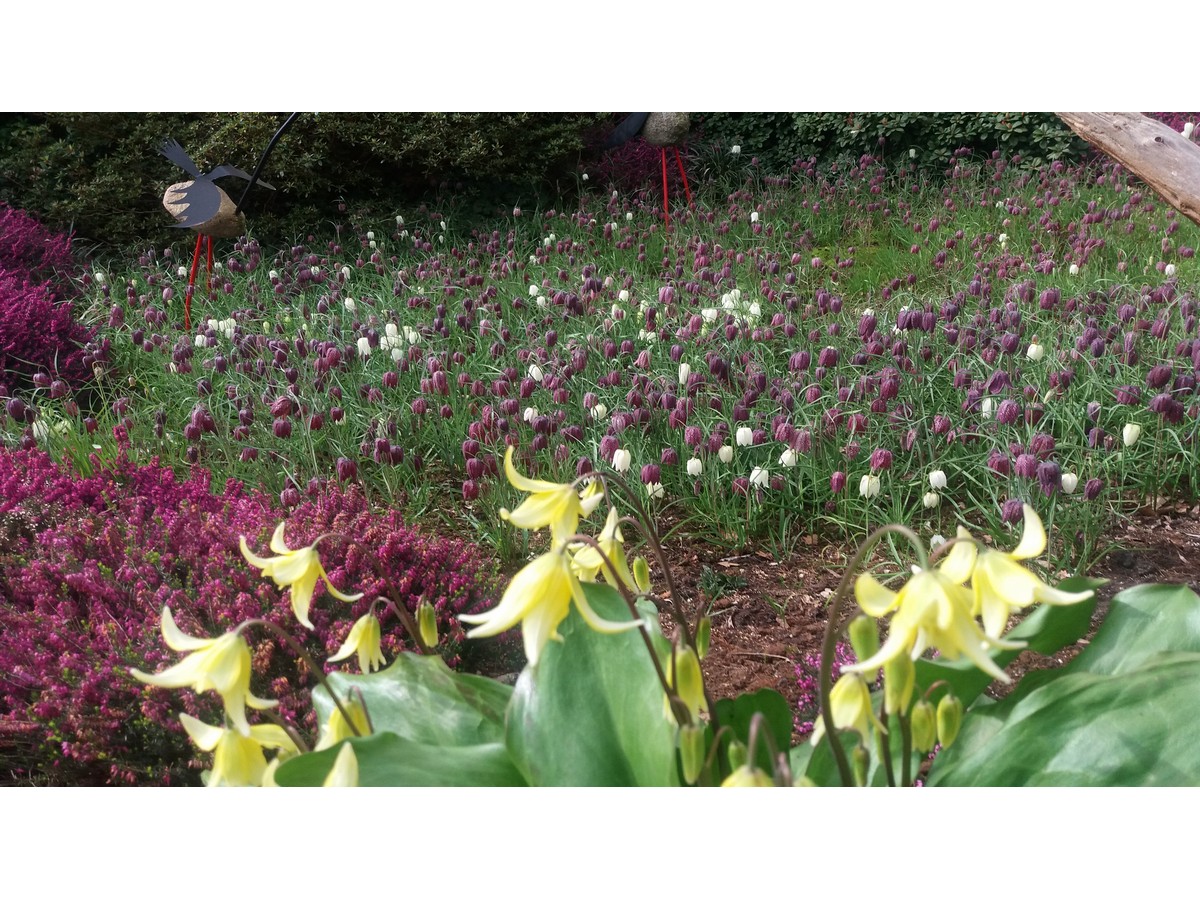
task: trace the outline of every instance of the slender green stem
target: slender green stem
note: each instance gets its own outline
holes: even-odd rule
[[[321,668],[304,648],[282,628],[276,624],[264,619],[251,619],[243,623],[240,627],[244,628],[253,625],[263,625],[273,632],[294,652],[302,659],[307,667],[317,679],[321,686],[327,691],[355,736],[361,735],[348,712],[333,689]]]
[[[884,767],[888,786],[892,788],[896,786],[894,769],[892,756],[891,739],[890,731],[878,730],[876,734],[879,755]]]
[[[898,719],[902,738],[902,763],[901,784],[906,787],[912,785],[911,761],[912,751],[911,719],[904,711],[895,716]]]
[[[843,628],[840,622],[841,607],[846,596],[852,579],[868,553],[885,534],[897,533],[907,538],[915,548],[922,567],[927,567],[928,560],[924,545],[912,530],[903,525],[889,524],[881,527],[867,537],[848,562],[845,571],[830,605],[827,624],[822,644],[819,684],[822,719],[834,758],[844,785],[851,786],[855,783],[853,774],[833,721],[830,697],[832,686],[832,668],[837,636]]]

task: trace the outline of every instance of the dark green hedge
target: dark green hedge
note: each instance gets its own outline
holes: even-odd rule
[[[529,200],[532,193],[575,170],[587,135],[601,119],[594,114],[478,113],[302,113],[277,146],[262,176],[279,190],[255,192],[246,205],[256,233],[300,234],[337,215],[339,200],[352,209],[369,208],[380,216],[441,194],[470,199],[482,213],[509,203],[514,192]],[[35,213],[52,227],[73,228],[78,240],[117,247],[168,239],[170,220],[160,203],[166,186],[186,176],[156,151],[167,136],[176,138],[205,172],[218,164],[232,164],[250,172],[286,114],[55,113],[0,116],[0,200]],[[239,183],[233,179],[231,194],[237,200]]]
[[[955,150],[965,147],[980,155],[999,150],[1006,158],[1019,154],[1029,165],[1040,165],[1056,159],[1072,160],[1084,157],[1089,147],[1049,112],[928,113],[918,112],[865,113],[857,112],[828,112],[824,113],[708,113],[696,115],[703,140],[727,146],[741,145],[743,155],[757,156],[766,171],[783,172],[797,159],[816,158],[819,164],[867,153],[890,163],[908,159],[910,150],[916,150],[915,160],[919,166],[939,170],[945,167]]]

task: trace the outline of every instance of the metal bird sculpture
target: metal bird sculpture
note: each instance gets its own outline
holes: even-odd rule
[[[198,233],[184,301],[185,328],[190,331],[190,303],[198,270],[201,250],[206,245],[208,285],[211,291],[211,274],[213,266],[213,238],[237,237],[245,232],[245,216],[241,211],[250,190],[256,184],[271,190],[275,188],[258,177],[276,143],[299,114],[292,113],[272,138],[251,176],[231,165],[218,166],[204,174],[181,145],[173,139],[166,139],[160,149],[160,153],[191,176],[191,180],[174,184],[167,188],[162,203],[177,221],[173,227],[193,229]],[[240,178],[248,183],[237,204],[214,180],[228,176]]]
[[[664,226],[670,228],[666,147],[672,148],[688,201],[688,206],[692,206],[692,197],[677,145],[685,139],[690,129],[690,120],[687,113],[643,113],[630,114],[611,132],[604,145],[604,149],[613,149],[640,135],[649,144],[660,147],[662,166],[664,214]]]
[[[201,172],[196,164],[178,142],[167,138],[159,152],[193,177],[191,181],[171,185],[164,196],[164,204],[177,220],[175,227],[195,229],[201,236],[218,237],[237,237],[243,232],[244,218],[229,196],[215,183],[215,179],[233,175],[250,183],[253,177],[233,165],[219,165],[206,174]],[[259,185],[270,190],[275,188],[260,179]]]

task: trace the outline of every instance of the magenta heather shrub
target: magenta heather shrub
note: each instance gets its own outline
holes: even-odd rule
[[[44,281],[72,273],[75,267],[69,236],[54,233],[21,210],[13,209],[0,201],[0,268],[13,272],[24,272]]]
[[[803,736],[810,734],[820,713],[820,687],[819,676],[821,660],[819,653],[805,653],[795,671],[800,692],[794,717],[794,724],[797,734]],[[856,659],[848,643],[838,642],[835,647],[834,658],[832,669],[832,680],[835,684],[843,666],[855,664]]]
[[[75,268],[68,236],[54,234],[23,212],[0,204],[0,385],[10,390],[27,387],[31,377],[38,372],[61,378],[75,389],[92,376],[83,347],[93,334],[76,321],[72,303],[66,299],[74,289],[69,278]]]
[[[92,334],[75,320],[71,303],[58,299],[51,283],[38,281],[35,277],[5,269],[0,260],[0,383],[10,391],[25,388],[33,375],[40,372],[62,379],[75,388],[92,377],[85,360],[85,345]]]
[[[296,623],[284,592],[244,561],[237,546],[240,534],[261,554],[275,525],[284,515],[270,498],[229,481],[220,495],[212,494],[208,473],[198,469],[184,482],[156,464],[139,467],[125,459],[84,479],[58,467],[41,451],[0,452],[0,671],[0,762],[18,778],[69,784],[197,782],[195,754],[177,722],[180,711],[219,723],[221,706],[216,695],[151,688],[134,681],[127,670],[159,671],[181,658],[163,644],[159,624],[162,607],[170,606],[182,630],[196,636],[215,636],[252,617],[278,623],[321,661],[333,651],[384,583],[375,566],[389,578],[398,598],[412,608],[422,596],[438,609],[444,650],[454,662],[461,633],[455,614],[489,603],[496,587],[490,569],[462,542],[422,536],[406,528],[395,512],[370,512],[359,489],[333,489],[292,512],[285,538],[295,548],[326,532],[352,537],[352,543],[329,539],[321,544],[321,557],[335,585],[367,594],[357,605],[344,604],[318,587],[311,612],[315,633]],[[309,732],[315,727],[308,694],[315,680],[264,627],[245,631],[253,655],[256,693],[279,700],[279,714]],[[394,615],[381,614],[389,658],[405,646]]]
[[[1184,125],[1190,122],[1194,124],[1200,122],[1200,113],[1192,112],[1151,112],[1142,114],[1160,121],[1179,133],[1182,132]]]

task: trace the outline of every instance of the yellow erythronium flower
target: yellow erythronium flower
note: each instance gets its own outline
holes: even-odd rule
[[[262,786],[269,767],[263,748],[276,748],[280,750],[276,760],[299,753],[299,749],[284,729],[276,724],[251,725],[249,736],[244,736],[235,730],[209,725],[185,713],[180,715],[180,720],[192,740],[201,750],[214,753],[213,767],[206,780],[207,787],[232,786]]]
[[[592,582],[596,580],[598,575],[602,575],[606,581],[613,583],[613,573],[604,561],[601,552],[607,557],[616,571],[618,579],[631,591],[637,592],[637,588],[623,549],[623,537],[619,528],[619,514],[615,507],[610,509],[604,528],[596,539],[600,549],[590,545],[582,545],[575,552],[572,560],[573,568],[580,580]]]
[[[352,696],[343,699],[342,703],[349,715],[349,722],[342,714],[341,709],[336,703],[331,710],[329,717],[321,731],[320,737],[313,751],[319,751],[334,746],[344,740],[356,735],[355,731],[351,729],[350,722],[356,728],[358,736],[366,736],[373,733],[365,707],[359,700]]]
[[[579,519],[590,514],[602,500],[603,495],[598,483],[594,482],[580,494],[570,484],[559,484],[526,477],[517,472],[513,463],[513,447],[509,445],[505,458],[505,472],[510,483],[519,490],[530,492],[530,496],[513,511],[501,510],[501,516],[519,528],[528,529],[550,527],[553,543],[564,541],[577,532]]]
[[[886,731],[873,712],[869,688],[860,674],[848,672],[843,667],[843,674],[833,686],[830,693],[830,708],[835,728],[842,730],[853,730],[858,732],[865,744],[869,739],[869,732],[872,724],[881,731]],[[816,745],[825,734],[824,716],[818,716],[811,737],[811,742]]]
[[[255,709],[267,709],[276,706],[276,701],[259,699],[250,693],[251,657],[247,644],[236,629],[216,639],[196,638],[183,633],[176,625],[169,607],[164,607],[161,618],[161,628],[165,642],[173,651],[195,651],[175,665],[157,674],[148,674],[136,669],[129,670],[137,679],[152,686],[171,688],[189,687],[198,692],[213,690],[221,695],[227,717],[243,737],[250,737],[251,728],[246,719],[245,710],[247,704]]]
[[[1025,608],[1036,602],[1044,602],[1053,605],[1067,605],[1090,598],[1094,592],[1090,590],[1074,593],[1050,588],[1017,561],[1038,557],[1046,548],[1046,535],[1040,519],[1031,506],[1024,504],[1024,530],[1018,546],[1010,553],[987,549],[981,550],[971,577],[974,599],[973,613],[981,617],[985,634],[997,638],[1004,630],[1012,611]]]
[[[357,758],[351,744],[346,742],[336,756],[334,764],[323,783],[323,787],[359,787],[359,771]]]
[[[262,570],[263,577],[271,577],[279,587],[290,587],[292,608],[299,622],[307,628],[313,629],[308,613],[316,583],[319,577],[335,597],[346,602],[352,602],[362,598],[361,593],[351,595],[343,594],[332,585],[316,551],[316,544],[291,551],[283,541],[285,523],[280,522],[271,538],[270,547],[278,556],[261,558],[249,550],[244,535],[239,538],[241,552],[247,562]]]
[[[562,545],[534,559],[513,577],[496,607],[486,613],[460,616],[461,621],[479,626],[468,632],[468,637],[486,637],[498,634],[521,622],[526,657],[531,665],[536,665],[540,653],[547,641],[560,639],[556,628],[567,615],[573,598],[580,614],[589,627],[604,633],[616,633],[641,626],[641,619],[619,622],[603,620],[591,609],[578,579],[573,572],[571,560],[566,548]]]
[[[976,551],[973,543],[965,539],[958,542],[937,569],[917,569],[911,579],[897,592],[890,591],[868,574],[859,575],[855,585],[856,600],[865,613],[878,618],[894,610],[886,642],[873,656],[854,665],[843,667],[843,672],[871,673],[899,654],[908,653],[915,659],[928,647],[934,647],[948,660],[965,656],[980,669],[1003,682],[1010,680],[988,655],[985,648],[1016,649],[1025,644],[1002,641],[983,632],[973,616],[971,595],[964,585],[975,564]],[[959,538],[966,538],[966,532],[960,529]]]
[[[361,671],[367,673],[382,666],[386,661],[381,650],[381,627],[378,619],[371,613],[367,613],[356,621],[337,653],[329,658],[329,662],[342,661],[356,652]]]

